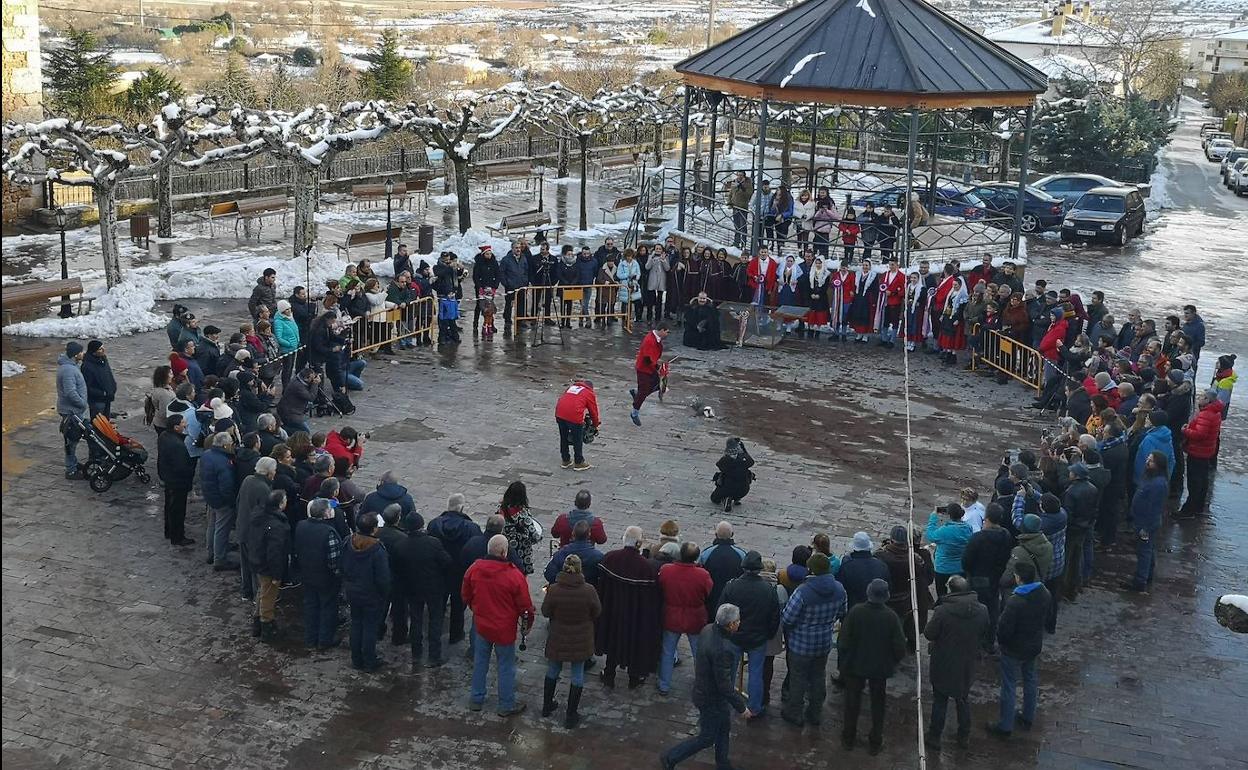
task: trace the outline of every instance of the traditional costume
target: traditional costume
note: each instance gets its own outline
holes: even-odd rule
[[[759,306],[771,304],[771,299],[775,294],[777,282],[777,264],[767,256],[761,254],[750,261],[747,271],[751,291],[752,303]]]
[[[777,299],[779,305],[794,305],[798,303],[800,293],[798,288],[803,272],[801,265],[796,263],[795,259],[791,256],[786,258],[785,265],[780,271],[778,278],[779,289]]]
[[[695,298],[686,309],[684,318],[685,322],[683,341],[685,346],[701,350],[714,350],[722,348],[719,311],[713,303],[709,301],[703,304]]]
[[[859,271],[854,274],[855,280],[855,292],[848,314],[848,322],[853,328],[859,342],[866,342],[869,334],[875,331],[874,321],[877,300],[879,293],[877,283],[878,275],[868,263],[863,263]]]
[[[966,341],[965,336],[964,307],[969,298],[963,280],[955,277],[953,288],[948,292],[942,309],[938,342],[941,350],[948,353],[953,353],[964,348]]]
[[[829,325],[829,296],[831,289],[828,283],[830,277],[823,258],[817,258],[811,271],[802,277],[803,291],[808,297],[809,310],[805,317],[805,323],[812,327],[813,333],[818,334],[818,328]]]
[[[655,671],[660,655],[662,632],[662,599],[657,580],[656,564],[642,555],[636,547],[627,546],[607,553],[598,566],[598,589],[603,609],[596,626],[596,653],[607,655],[602,678],[613,686],[616,668],[622,666],[628,669],[631,684]]]
[[[848,313],[854,299],[857,274],[849,270],[846,264],[842,262],[841,267],[831,275],[828,295],[830,312],[830,322],[836,335],[843,338],[848,336]]]
[[[924,337],[929,339],[937,337],[940,331],[940,320],[947,298],[954,285],[954,275],[942,275],[932,290],[928,292],[929,298],[927,310],[924,320],[923,333]]]
[[[907,288],[905,310],[905,331],[904,336],[907,350],[914,351],[917,343],[921,343],[923,339],[923,328],[926,315],[926,310],[928,289],[917,272],[912,272]]]
[[[899,269],[882,274],[878,279],[879,291],[877,303],[875,324],[881,336],[880,344],[892,346],[900,329],[903,305],[905,296],[906,280],[904,275]]]

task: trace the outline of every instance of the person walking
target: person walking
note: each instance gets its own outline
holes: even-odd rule
[[[442,542],[425,531],[423,517],[413,511],[402,520],[407,534],[394,547],[392,556],[396,569],[394,578],[408,606],[406,616],[411,628],[405,630],[410,646],[412,667],[419,663],[424,653],[425,632],[427,627],[428,653],[426,668],[437,668],[444,664],[441,635],[447,600],[448,587],[454,571],[452,559]]]
[[[65,478],[73,480],[85,479],[86,475],[79,466],[76,453],[78,443],[83,437],[82,429],[75,423],[75,418],[85,421],[90,420],[87,385],[80,368],[84,355],[84,348],[79,342],[73,341],[66,344],[65,352],[59,356],[56,378],[57,398],[57,411],[61,418],[60,430],[64,439],[65,461]]]
[[[670,694],[671,678],[681,634],[686,635],[692,656],[696,658],[698,636],[707,623],[706,603],[712,589],[712,580],[709,572],[698,563],[700,549],[695,543],[687,542],[680,545],[680,561],[661,566],[658,579],[663,605],[663,639],[658,674],[658,693],[665,697]]]
[[[464,604],[472,609],[474,617],[474,656],[469,708],[473,711],[481,711],[486,694],[488,672],[491,653],[496,655],[498,663],[498,716],[507,717],[524,712],[526,704],[515,701],[515,652],[518,624],[522,624],[526,634],[534,619],[534,609],[523,573],[508,560],[508,538],[500,534],[489,539],[487,558],[474,562],[464,575],[461,592]]]
[[[542,615],[550,620],[545,655],[548,662],[544,685],[542,716],[549,717],[560,705],[553,699],[564,663],[571,664],[571,681],[564,724],[567,729],[575,728],[581,720],[578,711],[584,685],[585,662],[592,657],[594,650],[595,622],[601,613],[602,607],[596,590],[585,581],[579,556],[572,554],[565,559],[555,582],[546,589],[541,608]]]
[[[339,591],[341,587],[341,564],[342,542],[333,525],[334,511],[328,499],[318,497],[307,504],[307,517],[296,524],[294,536],[294,555],[299,565],[299,572],[303,593],[304,642],[306,647],[325,651],[336,647],[341,643],[335,637]]]
[[[976,591],[972,590],[968,580],[961,576],[952,576],[948,582],[948,592],[937,603],[923,634],[929,641],[932,706],[930,723],[923,739],[929,748],[940,751],[949,699],[954,701],[958,724],[957,742],[960,749],[968,746],[971,727],[969,696],[980,650],[987,652],[993,647],[992,626],[988,609],[980,602]]]
[[[742,561],[743,574],[727,583],[720,597],[721,603],[734,604],[740,609],[741,624],[732,641],[747,659],[748,666],[747,683],[748,707],[753,719],[764,715],[764,673],[767,641],[773,637],[780,623],[781,608],[774,587],[762,578],[763,561],[760,553],[752,550],[748,552]]]
[[[1019,560],[1014,566],[1013,572],[1015,587],[1004,605],[997,627],[997,640],[1000,650],[1001,687],[998,719],[986,725],[986,730],[997,737],[1009,738],[1012,734],[1015,722],[1028,731],[1034,723],[1037,705],[1038,683],[1036,672],[1036,662],[1042,650],[1049,605],[1053,600],[1031,563]],[[1016,688],[1021,677],[1023,687],[1024,699],[1022,712],[1015,713]]]
[[[585,461],[583,449],[586,414],[595,429],[599,429],[601,425],[599,410],[593,382],[587,379],[578,379],[569,386],[557,401],[555,413],[560,439],[561,467],[565,469],[571,468],[578,471],[589,470],[592,466]]]
[[[663,353],[663,342],[670,332],[667,322],[659,322],[643,339],[635,364],[637,387],[629,390],[633,399],[630,417],[635,426],[641,426],[639,411],[647,397],[652,393],[658,391],[660,386],[661,357]]]
[[[378,517],[374,512],[357,516],[356,532],[351,536],[342,558],[343,587],[345,597],[350,605],[350,641],[352,668],[370,673],[381,668],[385,662],[377,655],[376,642],[390,595],[392,577],[390,573],[389,560],[384,547],[376,536]]]
[[[838,666],[845,689],[845,715],[841,740],[843,748],[851,751],[856,744],[858,718],[861,710],[863,688],[870,687],[871,729],[869,736],[869,752],[874,756],[882,750],[885,707],[885,690],[887,679],[893,675],[897,663],[904,659],[907,651],[905,636],[898,615],[887,607],[889,588],[885,579],[874,579],[867,587],[867,602],[856,605],[846,614],[837,640]]]
[[[744,697],[736,691],[733,681],[739,651],[731,639],[741,625],[740,612],[736,605],[722,604],[717,610],[714,623],[709,624],[700,632],[695,657],[695,674],[692,699],[699,712],[698,734],[679,743],[660,755],[662,770],[673,770],[677,764],[714,745],[716,766],[720,770],[730,770],[731,766],[729,758],[731,719],[729,708],[749,718],[753,716],[746,706]]]
[[[247,542],[250,568],[256,578],[257,615],[259,623],[259,637],[263,642],[270,643],[274,641],[277,633],[275,609],[283,577],[287,572],[291,547],[290,524],[285,512],[288,501],[285,491],[277,490],[270,493],[261,511],[252,516],[247,530],[244,534]]]
[[[1155,535],[1160,527],[1168,493],[1168,470],[1166,457],[1159,451],[1152,451],[1146,459],[1144,480],[1137,488],[1132,499],[1130,513],[1132,528],[1136,535],[1136,547],[1137,561],[1135,574],[1132,579],[1121,581],[1120,586],[1126,590],[1142,593],[1146,592],[1153,580],[1156,555]]]
[[[195,468],[185,444],[186,421],[180,413],[166,417],[166,426],[157,439],[157,465],[158,475],[164,485],[164,535],[173,545],[182,546],[194,545],[194,540],[186,537],[184,526],[188,496],[193,486]]]
[[[847,602],[844,589],[830,573],[829,557],[821,553],[814,553],[806,560],[809,575],[795,590],[782,611],[781,620],[787,641],[787,687],[783,689],[781,716],[788,723],[798,727],[808,724],[818,726],[821,722],[823,705],[826,695],[826,664],[833,645],[834,625],[845,615]]]

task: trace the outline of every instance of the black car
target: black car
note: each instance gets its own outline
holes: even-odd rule
[[[1061,237],[1062,242],[1083,241],[1105,241],[1124,246],[1131,237],[1144,234],[1145,210],[1143,197],[1137,188],[1119,187],[1098,187],[1090,190],[1079,199],[1066,215],[1062,224]]]
[[[1020,231],[1026,233],[1034,233],[1059,226],[1063,219],[1064,204],[1062,200],[1029,185],[1025,191],[1023,214],[1020,223]],[[1012,221],[1016,210],[1017,192],[1017,184],[1000,182],[986,184],[975,189],[975,193],[986,203],[990,210],[987,215],[992,218],[1007,218]]]

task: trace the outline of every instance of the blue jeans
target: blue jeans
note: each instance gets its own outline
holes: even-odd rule
[[[1006,732],[1012,731],[1015,719],[1016,689],[1021,673],[1024,697],[1021,717],[1029,722],[1034,722],[1037,702],[1038,684],[1034,658],[1020,660],[1001,653],[1000,660],[1001,679],[1000,698],[1000,712],[999,727]]]
[[[74,440],[64,439],[65,457],[65,469],[67,473],[74,473],[78,468],[78,462],[76,453],[79,440]]]
[[[658,673],[658,689],[663,692],[668,692],[670,688],[673,669],[681,633],[664,630],[662,640],[662,650]],[[698,634],[683,634],[687,639],[692,655],[696,657],[698,646]]]
[[[498,712],[510,711],[515,706],[515,644],[507,645],[496,645],[489,642],[473,630],[474,660],[470,697],[472,704],[483,704],[486,694],[490,657],[492,650],[496,655],[498,662]]]
[[[746,679],[747,706],[752,713],[757,714],[763,713],[764,677],[764,668],[766,660],[766,643],[749,650],[737,648],[743,654],[747,656],[748,664]]]
[[[367,365],[367,361],[362,358],[357,358],[348,362],[345,371],[346,386],[348,390],[362,391],[365,388],[362,380],[362,373]]]
[[[685,740],[668,750],[664,759],[673,766],[691,757],[706,748],[715,746],[716,770],[732,770],[729,758],[731,717],[728,707],[721,705],[699,709],[699,730],[698,734]]]
[[[569,664],[571,673],[571,685],[577,687],[583,687],[584,683],[584,673],[585,661],[578,661]],[[546,679],[558,682],[564,664],[561,662],[549,660],[547,668]]]
[[[1154,541],[1155,533],[1147,533],[1148,540],[1141,539],[1137,530],[1136,537],[1136,547],[1137,563],[1133,581],[1137,589],[1144,590],[1153,580],[1155,560],[1155,545]]]
[[[212,552],[215,560],[223,564],[229,560],[229,540],[230,532],[234,527],[236,516],[235,508],[214,508],[210,506],[210,513],[213,524],[212,531]]]
[[[303,432],[311,435],[312,431],[305,417],[302,421],[298,422],[286,421],[283,426],[290,435],[296,432]]]
[[[304,594],[303,606],[304,614],[304,641],[308,647],[324,647],[333,643],[337,617],[337,604],[339,587],[336,583],[328,587],[318,588],[305,584],[303,588]]]
[[[374,667],[380,663],[376,650],[378,632],[382,619],[382,606],[362,606],[353,604],[350,608],[351,621],[350,632],[350,645],[352,664],[356,669],[364,669]]]

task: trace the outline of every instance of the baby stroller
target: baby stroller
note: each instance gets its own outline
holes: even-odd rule
[[[90,449],[91,458],[85,466],[85,474],[93,491],[101,493],[108,490],[114,482],[125,478],[132,473],[145,485],[152,479],[144,467],[148,456],[147,450],[136,440],[123,436],[105,415],[99,414],[88,424],[79,417],[80,429]]]

